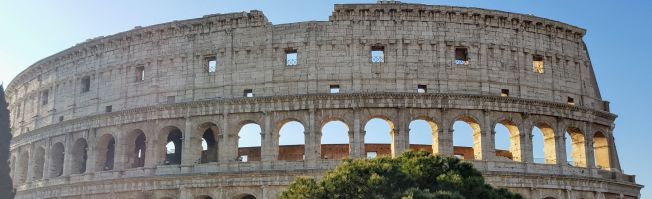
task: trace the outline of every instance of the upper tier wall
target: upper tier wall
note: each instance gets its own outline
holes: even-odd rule
[[[427,85],[427,93],[451,93],[489,95],[500,95],[502,89],[508,89],[511,97],[566,103],[571,97],[576,105],[608,112],[608,107],[601,99],[588,54],[582,40],[585,30],[561,23],[531,16],[482,9],[408,4],[356,4],[352,5],[336,5],[329,22],[305,22],[273,26],[260,11],[206,16],[202,18],[168,23],[146,27],[88,41],[49,57],[31,66],[12,81],[6,91],[15,135],[65,120],[103,113],[167,103],[175,103],[220,98],[242,98],[244,89],[252,89],[256,96],[297,95],[329,92],[329,85],[338,85],[342,93],[385,92],[416,92],[417,85]],[[455,47],[468,48],[469,65],[455,65]],[[372,63],[370,50],[374,46],[383,46],[385,51],[385,63]],[[532,63],[534,54],[544,57],[545,73],[534,73]],[[297,66],[286,66],[285,54],[289,48],[298,51]],[[206,72],[205,61],[209,56],[217,59],[216,73]],[[141,68],[145,70],[144,81],[139,80]],[[88,78],[89,86],[87,93],[83,84]]]

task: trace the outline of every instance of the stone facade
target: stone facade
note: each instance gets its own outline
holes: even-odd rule
[[[622,173],[613,136],[615,115],[609,112],[608,102],[602,100],[583,39],[586,30],[558,22],[532,16],[482,9],[395,3],[337,5],[329,21],[272,25],[260,11],[213,15],[145,27],[90,40],[37,62],[17,76],[7,89],[12,129],[12,176],[20,198],[270,198],[274,198],[297,176],[319,177],[324,171],[334,168],[344,157],[364,158],[369,150],[393,157],[411,148],[431,151],[443,155],[459,155],[476,165],[490,184],[521,193],[527,198],[639,198],[641,186],[636,184],[633,176]],[[390,124],[392,142],[388,145],[369,145],[364,142],[364,126],[371,118],[382,118]],[[322,145],[322,127],[330,121],[342,121],[348,128],[349,145]],[[433,146],[409,145],[409,122],[417,119],[427,121],[432,126]],[[282,125],[292,120],[301,123],[305,129],[303,146],[279,146],[279,132]],[[452,147],[452,123],[463,120],[473,128],[474,146],[470,148]],[[239,148],[238,143],[241,126],[253,123],[260,125],[261,147]],[[496,123],[509,128],[511,146],[509,152],[494,149]],[[545,163],[534,163],[532,136],[544,136]],[[573,166],[566,163],[565,133],[570,134],[573,146]],[[173,152],[166,152],[168,142],[177,146]],[[541,129],[543,135],[532,135],[533,127]],[[201,148],[202,139],[209,143],[206,151]]]

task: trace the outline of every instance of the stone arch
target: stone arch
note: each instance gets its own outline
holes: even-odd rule
[[[116,142],[115,137],[111,134],[107,133],[102,135],[98,138],[96,142],[95,155],[96,160],[95,165],[95,171],[108,171],[113,170],[115,161],[115,152]]]
[[[599,131],[597,131],[593,136],[593,147],[595,159],[596,166],[601,169],[607,169],[611,168],[611,165],[609,153],[610,150],[609,139],[603,132]]]
[[[351,146],[350,141],[351,131],[349,125],[342,119],[335,117],[330,117],[325,120],[321,121],[320,130],[320,136],[319,140],[320,146],[320,155],[321,159],[342,159],[346,158],[350,156]]]
[[[43,147],[39,146],[35,149],[33,157],[34,162],[32,166],[31,164],[32,170],[32,179],[34,180],[38,180],[43,179],[44,175],[43,176],[45,161],[45,150]]]
[[[239,161],[245,162],[256,161],[260,161],[262,155],[261,150],[263,141],[262,134],[263,130],[261,125],[251,120],[246,120],[241,122],[238,129],[239,129],[237,139],[238,137],[237,144],[238,148],[237,155]]]
[[[541,161],[538,160],[538,157],[533,157],[535,163],[552,164],[557,164],[557,153],[556,134],[554,130],[554,127],[550,125],[550,123],[543,121],[538,121],[533,123],[530,138],[530,142],[533,147],[534,145],[536,138],[542,141],[543,149],[543,157]],[[542,137],[540,139],[536,137],[538,136]],[[540,132],[538,134],[537,130]],[[533,148],[533,152],[535,149]]]
[[[208,195],[201,195],[194,198],[197,199],[212,199],[214,198]]]
[[[579,128],[575,127],[566,127],[565,139],[570,138],[570,144],[571,152],[570,150],[572,162],[568,160],[569,157],[567,157],[567,164],[572,165],[578,167],[587,167],[586,155],[585,138],[584,134]],[[565,146],[567,150],[570,146]],[[567,139],[564,143],[568,143]]]
[[[129,131],[125,137],[125,143],[126,149],[124,152],[126,153],[125,157],[127,158],[126,162],[127,168],[135,168],[144,167],[145,165],[147,146],[147,137],[143,130],[139,129],[136,129]]]
[[[161,142],[158,147],[162,147],[164,153],[159,157],[163,162],[164,165],[177,165],[181,164],[182,157],[183,141],[184,138],[183,133],[178,127],[174,126],[168,126],[161,129],[159,135],[161,135]]]
[[[65,149],[64,145],[60,142],[57,142],[51,147],[49,155],[49,177],[51,178],[58,177],[63,175],[63,171],[65,154]]]
[[[71,163],[70,168],[71,174],[81,174],[85,173],[87,169],[88,151],[88,144],[85,138],[80,138],[75,141],[71,150]]]
[[[482,131],[481,125],[479,121],[476,117],[469,115],[459,115],[454,118],[450,124],[451,130],[451,134],[453,148],[453,152],[455,156],[462,157],[465,159],[474,159],[479,160],[483,159],[482,138]],[[455,145],[455,133],[460,133],[455,131],[454,127],[456,122],[462,122],[470,127],[473,139],[473,143],[469,153],[469,148],[464,147]]]
[[[257,199],[257,197],[255,195],[247,193],[243,193],[242,194],[238,194],[232,198],[236,199]]]
[[[276,123],[276,128],[275,130],[279,147],[278,160],[295,161],[303,161],[305,158],[305,148],[306,138],[305,133],[306,131],[304,123],[297,119],[292,118],[288,118],[280,121]]]
[[[29,165],[30,153],[28,150],[24,150],[19,153],[17,161],[17,166],[15,167],[16,171],[15,177],[16,181],[16,184],[21,184],[26,182],[27,181],[27,177]]]
[[[408,137],[408,141],[411,150],[424,150],[432,153],[436,153],[438,141],[437,138],[438,138],[439,126],[432,118],[425,116],[419,116],[414,118],[409,124],[408,129],[409,127],[408,133],[409,133]],[[429,143],[423,142],[425,143],[417,143],[417,140],[429,140]],[[420,135],[419,136],[420,132],[429,133],[429,136],[425,135]],[[430,144],[429,150],[427,145],[427,144]],[[431,132],[425,132],[429,130]],[[428,138],[430,139],[423,139]]]
[[[377,156],[391,156],[393,148],[392,146],[394,143],[394,132],[395,126],[389,117],[382,115],[370,115],[364,123],[364,136],[363,141],[364,145],[364,149],[367,158],[373,158]],[[384,141],[381,136],[385,136],[385,135],[389,137],[388,143],[382,143],[386,141]],[[388,126],[374,126],[377,125],[383,125],[385,124]]]
[[[514,161],[519,162],[523,162],[524,157],[522,153],[521,133],[518,127],[518,124],[512,120],[506,119],[499,119],[494,123],[492,136],[494,141],[494,145],[497,143],[496,138],[497,131],[496,130],[500,124],[507,129],[509,145],[509,154],[503,154],[498,150],[497,146],[492,146],[496,149],[496,155],[497,159],[501,159],[501,157],[507,158]]]
[[[219,130],[216,124],[211,122],[204,122],[197,127],[197,131],[201,136],[199,140],[202,142],[198,145],[197,149],[201,152],[200,163],[218,162],[219,147],[218,146],[219,134]]]

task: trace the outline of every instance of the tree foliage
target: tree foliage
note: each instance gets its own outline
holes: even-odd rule
[[[0,198],[13,198],[13,188],[12,181],[10,176],[9,159],[9,152],[10,142],[12,137],[9,125],[9,115],[5,98],[4,89],[2,85],[0,85]]]
[[[380,198],[415,199],[522,199],[520,195],[510,192],[505,189],[497,189],[485,183],[484,179],[479,171],[474,169],[472,165],[456,158],[435,156],[423,151],[407,152],[397,158],[389,158],[385,157],[368,160],[346,160],[334,170],[327,173],[320,182],[309,178],[298,178],[280,195],[281,199],[313,198],[318,199],[345,198]]]

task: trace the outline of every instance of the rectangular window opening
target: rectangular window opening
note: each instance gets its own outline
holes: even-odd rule
[[[575,105],[575,103],[574,98],[570,97],[567,98],[567,103],[570,105]]]
[[[368,152],[366,153],[367,157],[367,159],[373,159],[377,157],[377,152],[373,151]]]
[[[42,105],[46,105],[48,104],[49,96],[49,90],[46,90],[42,92]]]
[[[245,89],[244,92],[244,96],[249,98],[254,97],[254,94],[252,89]]]
[[[509,89],[501,89],[501,96],[504,97],[508,97],[509,95]]]
[[[64,116],[59,116],[59,122],[63,122],[64,120]]]
[[[544,60],[543,56],[537,55],[533,55],[533,70],[535,73],[542,74],[544,73]]]
[[[340,93],[340,89],[339,85],[330,85],[330,93],[333,94]]]
[[[460,65],[467,65],[469,64],[468,55],[468,49],[464,47],[458,47],[456,48],[455,49],[455,64]]]
[[[82,93],[89,92],[90,90],[90,77],[88,76],[85,77],[83,77],[81,81],[82,86],[81,84]]]
[[[210,73],[215,73],[216,71],[217,66],[217,62],[216,57],[209,57],[207,58],[206,59],[206,71]]]
[[[175,96],[167,96],[167,103],[170,104],[174,104],[176,101]]]
[[[383,63],[385,62],[384,55],[384,46],[373,46],[371,50],[371,62],[374,63]]]
[[[427,86],[425,85],[418,85],[417,88],[417,93],[422,94],[422,93],[426,93],[427,91]]]
[[[112,112],[112,105],[107,106],[105,108],[105,112],[108,113]]]
[[[143,66],[140,66],[136,67],[136,72],[137,76],[136,80],[139,81],[144,81],[145,79],[145,67]]]
[[[296,49],[289,49],[287,50],[286,51],[286,66],[294,66],[298,65],[298,54]]]
[[[237,159],[241,162],[248,162],[248,155],[242,155]]]

